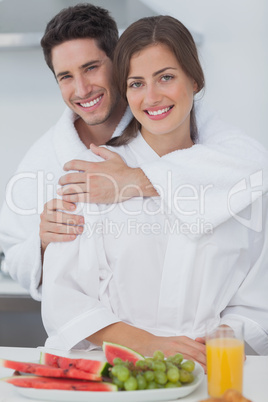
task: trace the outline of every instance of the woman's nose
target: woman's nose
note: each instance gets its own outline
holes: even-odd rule
[[[161,94],[157,86],[152,84],[153,85],[147,85],[146,90],[145,99],[145,103],[149,106],[157,105],[161,99]]]

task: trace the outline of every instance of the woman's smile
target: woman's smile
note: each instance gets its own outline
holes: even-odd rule
[[[129,74],[127,80],[127,96],[128,102],[134,116],[141,123],[141,132],[144,138],[149,144],[159,155],[179,149],[187,148],[193,145],[190,136],[190,114],[193,104],[194,93],[197,85],[194,80],[187,75],[182,69],[173,52],[165,44],[155,44],[146,47],[141,51],[133,55],[130,61],[130,65]],[[161,150],[159,150],[159,140],[158,136],[161,136]]]

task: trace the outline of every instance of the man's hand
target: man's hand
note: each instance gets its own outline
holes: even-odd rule
[[[75,204],[58,199],[54,199],[47,202],[44,206],[44,210],[40,217],[40,233],[42,257],[48,244],[52,242],[60,242],[71,241],[75,239],[77,235],[82,233],[83,231],[84,218],[81,216],[73,214],[62,212],[65,211],[74,211],[76,207]]]
[[[59,179],[59,184],[63,186],[57,193],[62,196],[64,201],[75,202],[100,203],[110,204],[123,201],[136,196],[151,196],[158,195],[140,168],[130,168],[117,153],[111,151],[105,148],[96,146],[91,144],[90,149],[97,155],[103,158],[104,162],[90,162],[78,160],[73,160],[64,164],[64,171],[77,170],[77,173],[69,173]]]

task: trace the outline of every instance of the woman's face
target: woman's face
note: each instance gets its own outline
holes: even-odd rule
[[[133,55],[130,61],[129,75],[127,79],[127,97],[129,105],[135,117],[141,124],[141,133],[150,146],[160,155],[170,152],[176,149],[189,148],[192,144],[190,137],[190,112],[192,108],[194,92],[197,90],[197,85],[194,80],[185,74],[172,51],[165,44],[158,44],[146,47],[140,52]]]

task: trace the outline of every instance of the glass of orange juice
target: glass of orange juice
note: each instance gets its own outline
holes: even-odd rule
[[[235,321],[235,331],[227,325],[220,326],[211,331],[207,332],[206,341],[207,369],[208,394],[212,397],[221,397],[227,389],[234,389],[242,393],[243,381],[244,349],[243,324],[244,323]]]

